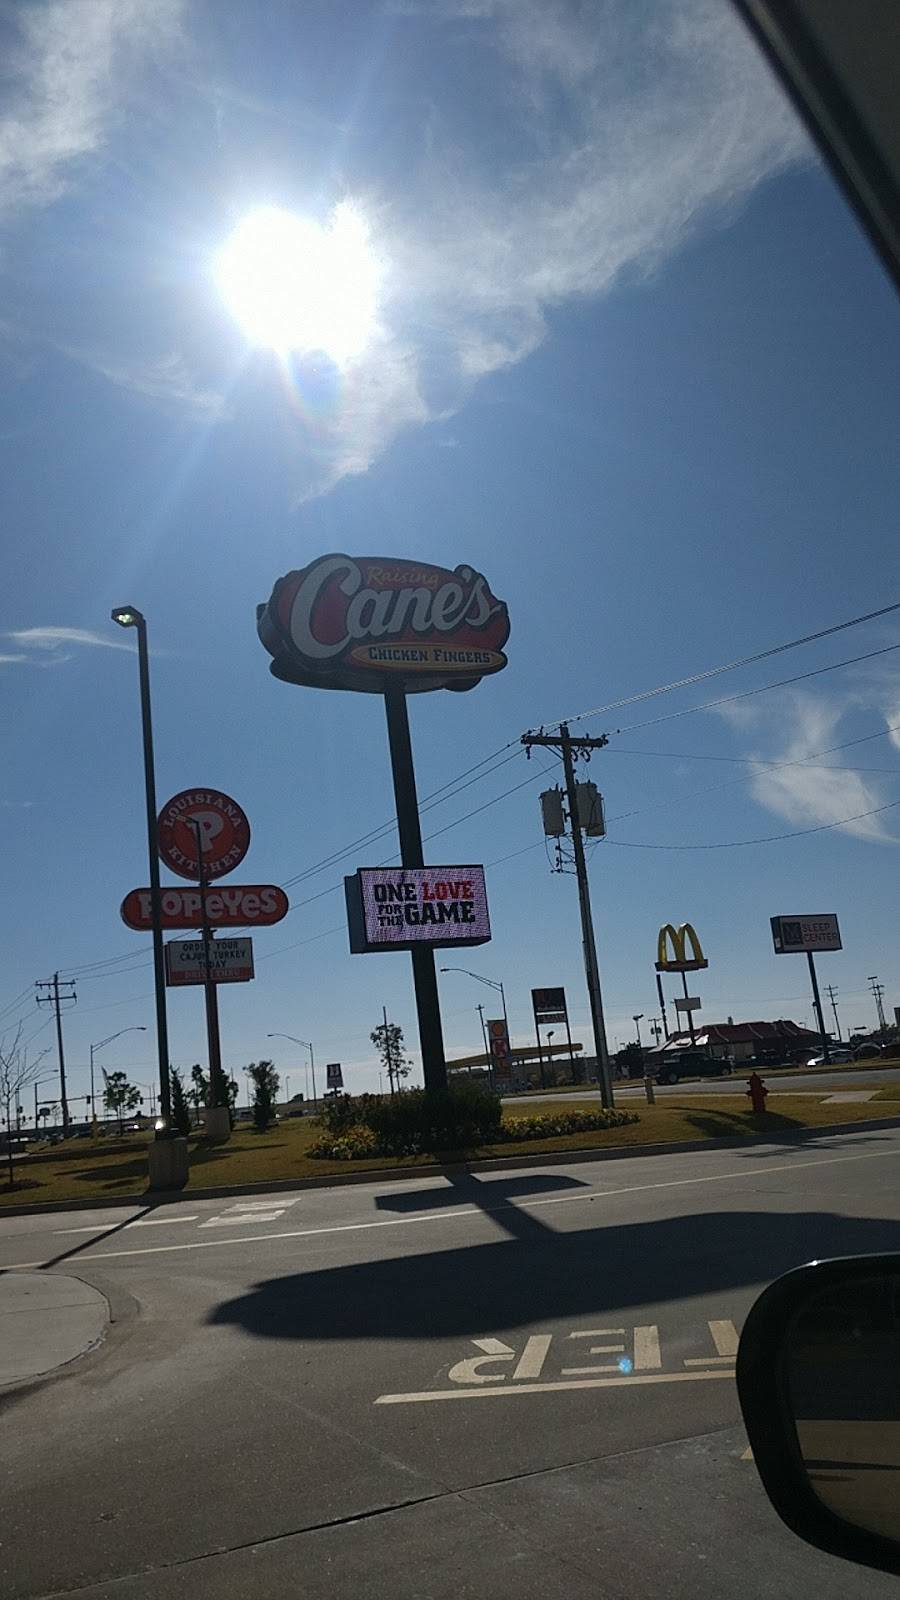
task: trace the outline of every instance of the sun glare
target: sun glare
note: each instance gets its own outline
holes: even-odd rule
[[[217,259],[215,273],[223,300],[249,341],[284,354],[321,352],[341,366],[362,352],[374,333],[379,272],[365,220],[349,203],[336,206],[327,227],[275,207],[260,208],[242,219]]]

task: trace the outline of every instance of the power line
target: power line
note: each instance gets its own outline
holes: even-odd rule
[[[887,606],[779,645],[696,673],[675,681],[640,692],[560,720],[573,723],[691,685],[739,668],[753,664],[809,643],[815,642],[839,632],[877,619],[900,609],[900,601]]]
[[[704,851],[736,848],[777,842],[846,826],[853,822],[875,816],[900,806],[900,799],[863,812],[825,824],[775,835],[743,840],[694,844],[665,844],[607,839],[605,844],[623,848],[672,850],[677,851]]]
[[[718,784],[711,784],[671,800],[659,802],[648,807],[641,807],[609,818],[609,822],[617,822],[656,809],[666,809],[674,805],[681,806],[684,802],[745,783],[757,775],[755,770]],[[759,765],[766,769],[766,775],[783,768],[803,768],[808,766],[810,770],[843,771],[868,770],[862,769],[835,767],[817,767],[816,758],[836,751],[847,746],[838,745],[810,754],[809,760],[785,760],[777,762],[755,762],[754,758],[749,758],[749,763],[755,767]],[[900,767],[887,769],[874,769],[900,776]],[[866,736],[870,738],[881,737],[895,729],[883,729],[879,734]],[[846,743],[857,743],[863,740],[853,740]]]
[[[801,674],[711,701],[688,707],[637,723],[610,731],[620,735],[710,709],[810,679],[852,665],[857,664],[900,649],[900,644],[893,644],[854,658],[850,658]]]

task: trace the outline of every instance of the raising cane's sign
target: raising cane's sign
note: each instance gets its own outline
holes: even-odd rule
[[[484,576],[465,564],[451,570],[408,559],[328,555],[278,580],[268,603],[257,608],[257,626],[261,641],[272,656],[271,673],[284,681],[307,686],[383,693],[392,683],[410,692],[440,689],[467,690],[508,664],[503,650],[510,628],[506,604],[493,595]]]

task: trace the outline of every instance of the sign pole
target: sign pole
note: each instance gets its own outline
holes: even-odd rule
[[[669,1040],[669,1033],[664,995],[663,990],[661,974],[657,970],[656,977],[656,981],[665,1040]]]
[[[192,818],[190,822],[196,836],[198,864],[198,884],[200,899],[204,964],[204,983],[208,1046],[210,1107],[217,1105],[216,1095],[222,1083],[220,1034],[216,985],[212,980],[210,951],[213,936],[208,917],[207,896],[207,878],[203,855],[202,827],[199,820]]]
[[[424,868],[420,822],[405,690],[388,686],[384,694],[402,866],[412,868]],[[415,947],[411,952],[425,1090],[441,1090],[447,1088],[447,1079],[433,948],[423,945]]]
[[[812,949],[807,949],[807,954],[812,990],[815,1013],[818,1021],[820,1034],[822,1042],[822,1049],[825,1065],[830,1064],[830,1051],[829,1042],[825,1028],[817,976]]]
[[[693,1021],[693,1010],[687,1009],[689,1028],[692,1046],[696,1045],[696,1038]],[[689,999],[689,991],[686,972],[682,971],[683,990],[685,999]]]

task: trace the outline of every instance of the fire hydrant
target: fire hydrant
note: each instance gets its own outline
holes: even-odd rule
[[[751,1106],[754,1113],[760,1113],[765,1111],[765,1104],[768,1091],[762,1077],[754,1070],[750,1075],[748,1081],[747,1095],[751,1101]]]

